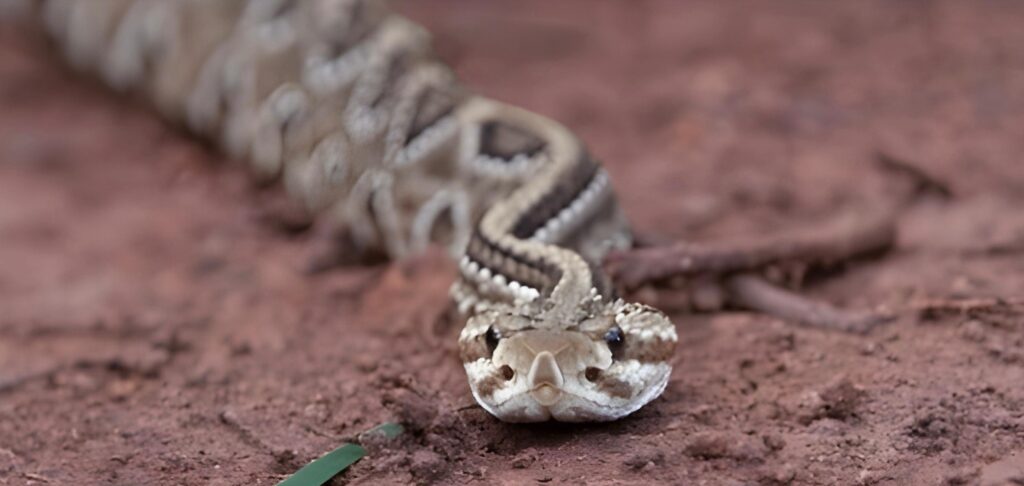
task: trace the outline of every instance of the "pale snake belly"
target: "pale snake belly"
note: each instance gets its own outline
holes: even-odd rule
[[[630,232],[605,172],[572,133],[552,120],[468,92],[432,52],[428,32],[373,0],[2,0],[0,6],[39,19],[73,66],[102,78],[115,89],[143,93],[164,116],[216,141],[230,155],[247,161],[258,178],[282,181],[287,193],[311,213],[345,227],[360,246],[380,248],[395,259],[441,244],[459,261],[460,277],[450,291],[466,323],[459,337],[459,350],[474,398],[501,421],[610,421],[632,413],[661,394],[668,381],[677,337],[673,324],[658,310],[619,299],[598,265],[608,250],[630,246]]]

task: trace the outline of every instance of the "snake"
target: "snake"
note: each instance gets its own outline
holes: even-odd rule
[[[510,422],[602,422],[624,418],[662,394],[669,380],[678,337],[673,323],[661,310],[621,299],[600,264],[609,251],[630,248],[634,237],[605,170],[576,135],[554,120],[471,92],[434,51],[429,31],[377,0],[0,0],[0,8],[40,26],[70,66],[102,81],[112,89],[142,98],[167,120],[214,143],[233,159],[241,160],[257,180],[280,183],[287,195],[316,221],[329,221],[345,231],[358,247],[378,249],[394,260],[441,246],[457,263],[459,275],[449,291],[463,326],[458,337],[458,351],[475,401],[499,420]]]

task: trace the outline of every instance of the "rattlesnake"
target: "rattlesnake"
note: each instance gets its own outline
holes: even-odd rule
[[[259,178],[282,181],[285,191],[311,213],[344,226],[359,246],[381,249],[394,259],[422,251],[429,245],[442,245],[459,261],[460,277],[450,291],[466,323],[459,337],[459,350],[474,398],[501,421],[610,421],[632,413],[661,394],[667,384],[677,337],[673,324],[658,310],[619,299],[598,265],[607,251],[631,245],[630,231],[604,171],[574,135],[553,120],[470,93],[432,52],[429,34],[423,28],[391,12],[384,2],[367,0],[0,0],[0,5],[38,20],[74,67],[102,78],[114,89],[143,93],[162,115],[216,141],[230,156],[246,160]]]

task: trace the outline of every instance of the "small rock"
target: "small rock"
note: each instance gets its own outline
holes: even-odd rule
[[[875,342],[868,342],[863,345],[860,350],[860,354],[864,356],[872,356],[878,353],[881,348],[881,345]]]
[[[365,373],[372,373],[378,370],[380,362],[376,356],[368,355],[356,355],[351,358],[358,371]]]
[[[798,410],[796,414],[800,423],[808,425],[816,420],[827,418],[843,421],[847,420],[855,416],[858,408],[864,400],[865,394],[863,389],[855,385],[846,378],[842,378],[820,392],[812,391],[804,395],[797,406]]]
[[[532,448],[527,448],[520,452],[513,460],[511,464],[514,469],[526,469],[533,465],[537,458],[536,454]]]
[[[442,475],[445,469],[442,457],[434,451],[427,449],[417,449],[412,455],[410,467],[410,471],[415,478],[423,482],[434,482]]]
[[[303,410],[303,414],[304,416],[313,420],[318,423],[322,423],[326,421],[330,415],[330,410],[326,403],[320,402],[308,404]]]
[[[646,470],[647,471],[652,470],[664,464],[665,456],[662,451],[654,450],[650,451],[645,451],[634,454],[625,460],[624,463],[629,469],[636,471]]]
[[[855,415],[858,407],[863,401],[865,395],[865,391],[848,380],[844,379],[826,389],[821,395],[821,397],[825,403],[825,408],[824,412],[827,417],[840,420],[844,420]]]
[[[140,387],[140,382],[136,379],[120,379],[111,382],[107,387],[107,390],[112,399],[116,401],[122,401],[134,394]]]

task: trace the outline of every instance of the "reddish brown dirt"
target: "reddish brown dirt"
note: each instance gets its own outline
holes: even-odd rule
[[[895,251],[813,282],[806,293],[847,307],[887,308],[899,318],[865,336],[811,330],[739,311],[698,315],[672,311],[682,337],[673,378],[663,397],[630,418],[604,426],[516,426],[499,423],[473,405],[452,344],[458,328],[444,317],[453,266],[436,254],[384,267],[346,269],[311,278],[301,273],[312,237],[283,234],[259,217],[264,194],[251,187],[242,171],[155,120],[151,113],[59,68],[37,41],[8,29],[0,37],[0,484],[273,484],[304,463],[377,423],[400,419],[411,431],[393,444],[379,444],[338,483],[418,482],[469,483],[901,484],[1010,484],[1024,479],[1024,314],[1020,300],[922,311],[926,300],[1024,297],[1024,28],[1024,5],[1008,2],[774,2],[568,1],[490,2],[418,0],[403,8],[435,32],[440,51],[475,89],[560,119],[579,133],[608,165],[621,198],[640,231],[703,240],[752,236],[780,227],[808,225],[839,212],[910,193],[909,178],[878,168],[878,152],[918,166],[948,186],[950,196],[925,190],[904,209]]]

